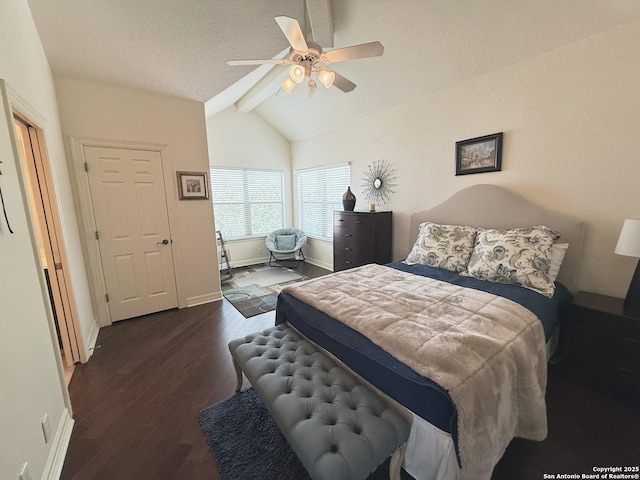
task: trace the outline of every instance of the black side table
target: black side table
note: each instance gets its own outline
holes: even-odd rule
[[[561,322],[561,366],[569,371],[586,379],[596,387],[604,389],[616,397],[640,401],[640,319],[623,315],[623,299],[586,292],[579,292]]]

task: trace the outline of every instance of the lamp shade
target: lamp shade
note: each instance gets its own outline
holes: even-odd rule
[[[319,91],[317,87],[317,85],[315,81],[311,79],[308,83],[308,89],[309,87],[308,93],[309,97],[314,98],[318,96],[320,92]]]
[[[305,74],[305,68],[301,65],[293,65],[290,69],[290,74],[289,74],[292,81],[296,83],[300,83],[304,80]]]
[[[335,73],[331,70],[325,67],[316,67],[316,73],[319,79],[326,88],[330,88],[332,86],[335,79]]]
[[[616,254],[634,257],[640,257],[640,219],[626,219],[622,228],[615,251]]]
[[[296,85],[296,83],[288,76],[281,84],[282,89],[288,94],[292,94],[291,93]]]

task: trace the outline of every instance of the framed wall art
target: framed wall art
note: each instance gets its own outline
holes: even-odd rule
[[[206,172],[194,172],[178,171],[177,173],[179,200],[195,200],[208,199],[209,197],[208,176]]]
[[[456,142],[456,176],[460,175],[478,173],[497,171],[501,171],[501,153],[503,132],[493,134],[461,141]]]

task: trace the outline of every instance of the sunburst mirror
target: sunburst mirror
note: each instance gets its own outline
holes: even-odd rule
[[[367,200],[371,205],[371,210],[375,210],[375,205],[383,204],[390,199],[390,194],[395,193],[394,189],[397,185],[394,181],[398,178],[395,174],[395,170],[390,163],[384,160],[377,160],[370,164],[364,174],[362,187]]]

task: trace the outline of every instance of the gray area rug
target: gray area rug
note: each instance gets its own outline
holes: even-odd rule
[[[233,296],[227,296],[226,291],[224,294],[225,298],[246,318],[247,318],[274,310],[275,310],[277,301],[277,293],[268,293],[258,296],[252,296],[248,294],[243,297],[238,297],[239,290],[245,290],[243,289],[235,289]]]
[[[235,270],[233,277],[222,283],[222,295],[246,318],[275,310],[277,301],[277,296],[284,285],[306,279],[293,269],[274,267],[262,264]]]
[[[252,284],[258,285],[263,287],[267,287],[273,285],[281,284],[293,281],[299,281],[303,276],[294,270],[280,267],[267,267],[265,268],[255,269],[235,273],[233,281],[234,284],[239,287],[245,287]]]
[[[302,465],[273,421],[266,407],[253,388],[240,392],[219,403],[204,409],[200,413],[199,422],[210,450],[216,460],[221,480],[306,480],[310,478]]]
[[[221,402],[202,410],[198,419],[210,450],[216,461],[221,480],[308,480],[310,477],[273,421],[266,407],[253,388],[249,388]],[[372,473],[368,480],[388,480],[389,460]],[[402,480],[412,479],[403,471]]]

